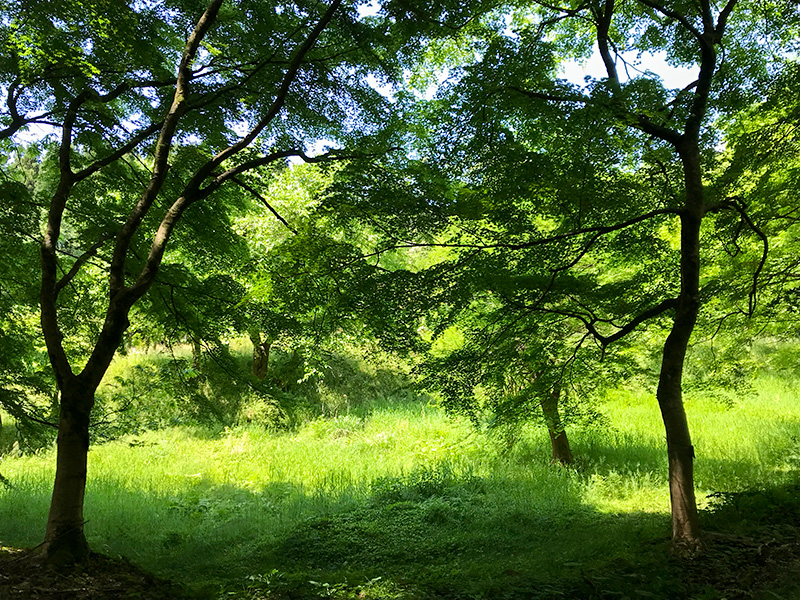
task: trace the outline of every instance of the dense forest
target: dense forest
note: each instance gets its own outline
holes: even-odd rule
[[[793,0],[372,1],[142,0],[6,0],[0,10],[0,597],[7,598],[796,598],[800,565],[800,197],[800,6]]]

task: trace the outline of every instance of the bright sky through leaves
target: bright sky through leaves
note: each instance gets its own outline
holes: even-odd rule
[[[694,69],[683,67],[674,67],[666,62],[664,53],[648,54],[638,57],[636,52],[623,53],[624,61],[618,61],[617,66],[622,81],[634,78],[648,71],[661,78],[664,86],[669,89],[683,88],[695,80],[697,75]],[[568,61],[561,70],[562,76],[569,81],[578,85],[583,85],[587,76],[597,80],[608,76],[599,53],[596,47],[594,52],[589,59],[582,63],[578,61]]]

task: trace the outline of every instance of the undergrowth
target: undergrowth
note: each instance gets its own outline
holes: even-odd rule
[[[90,449],[85,530],[94,551],[126,557],[162,577],[179,581],[201,596],[256,599],[279,598],[399,599],[428,598],[687,597],[679,566],[668,560],[669,512],[664,436],[655,398],[641,391],[623,389],[611,394],[600,408],[607,417],[601,427],[569,432],[577,463],[571,469],[551,465],[546,432],[532,426],[518,431],[513,444],[476,430],[471,423],[447,416],[435,404],[409,393],[401,376],[398,394],[393,395],[388,377],[377,385],[366,365],[356,369],[365,376],[347,388],[314,397],[316,414],[289,426],[247,419],[198,425],[161,423],[117,434]],[[698,394],[686,400],[697,455],[696,476],[699,502],[711,511],[710,529],[729,522],[746,529],[747,518],[779,502],[790,512],[798,507],[788,500],[800,461],[800,396],[781,378],[761,377],[753,394],[725,404]],[[10,485],[0,486],[0,543],[17,547],[37,545],[44,529],[54,468],[53,451],[47,447],[36,453],[4,457],[0,470]],[[767,484],[787,490],[765,500],[754,490]]]

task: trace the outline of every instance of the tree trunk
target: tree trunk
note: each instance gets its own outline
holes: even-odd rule
[[[249,336],[253,345],[253,351],[252,374],[256,377],[261,380],[265,379],[268,371],[271,343],[267,337],[262,343],[260,333],[256,330],[249,330]]]
[[[552,452],[552,462],[567,466],[573,462],[573,456],[570,447],[567,435],[562,423],[558,407],[561,391],[560,385],[556,384],[548,395],[541,403],[542,410],[545,418],[551,442]]]
[[[43,548],[43,553],[48,563],[62,565],[84,561],[90,552],[84,533],[83,505],[87,473],[87,457],[89,445],[89,420],[94,401],[94,389],[81,381],[77,376],[66,381],[61,393],[61,410],[58,429],[56,474]]]
[[[192,338],[192,362],[194,370],[199,370],[202,366],[202,356],[203,350],[202,345],[198,339]]]
[[[673,551],[679,554],[693,554],[702,548],[698,515],[694,490],[693,473],[694,453],[682,398],[681,382],[687,348],[699,313],[700,301],[699,285],[700,277],[700,229],[704,212],[704,206],[700,155],[696,143],[688,143],[678,149],[683,164],[686,189],[686,199],[684,211],[681,215],[681,254],[680,258],[681,290],[672,327],[664,345],[657,397],[665,429],[667,442],[673,537]]]
[[[88,557],[89,549],[84,533],[83,507],[86,482],[90,416],[95,400],[95,392],[113,357],[129,324],[127,317],[130,305],[121,305],[112,299],[105,321],[92,353],[80,375],[73,374],[61,342],[63,335],[58,327],[52,298],[47,296],[45,288],[42,294],[42,327],[60,392],[60,411],[57,444],[56,474],[42,553],[47,563],[61,565],[83,562]]]
[[[666,434],[669,470],[669,484],[672,514],[673,548],[678,554],[693,553],[702,547],[693,481],[693,467],[694,453],[681,393],[681,376],[686,348],[693,324],[679,317],[675,322],[665,344],[657,395]]]

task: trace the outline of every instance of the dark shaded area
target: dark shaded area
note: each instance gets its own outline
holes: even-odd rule
[[[135,598],[141,600],[181,600],[189,597],[180,585],[154,577],[123,558],[112,558],[92,553],[86,564],[78,568],[60,570],[44,566],[40,563],[41,557],[33,550],[15,552],[4,547],[0,551],[0,597],[4,600],[116,600],[122,598]]]

